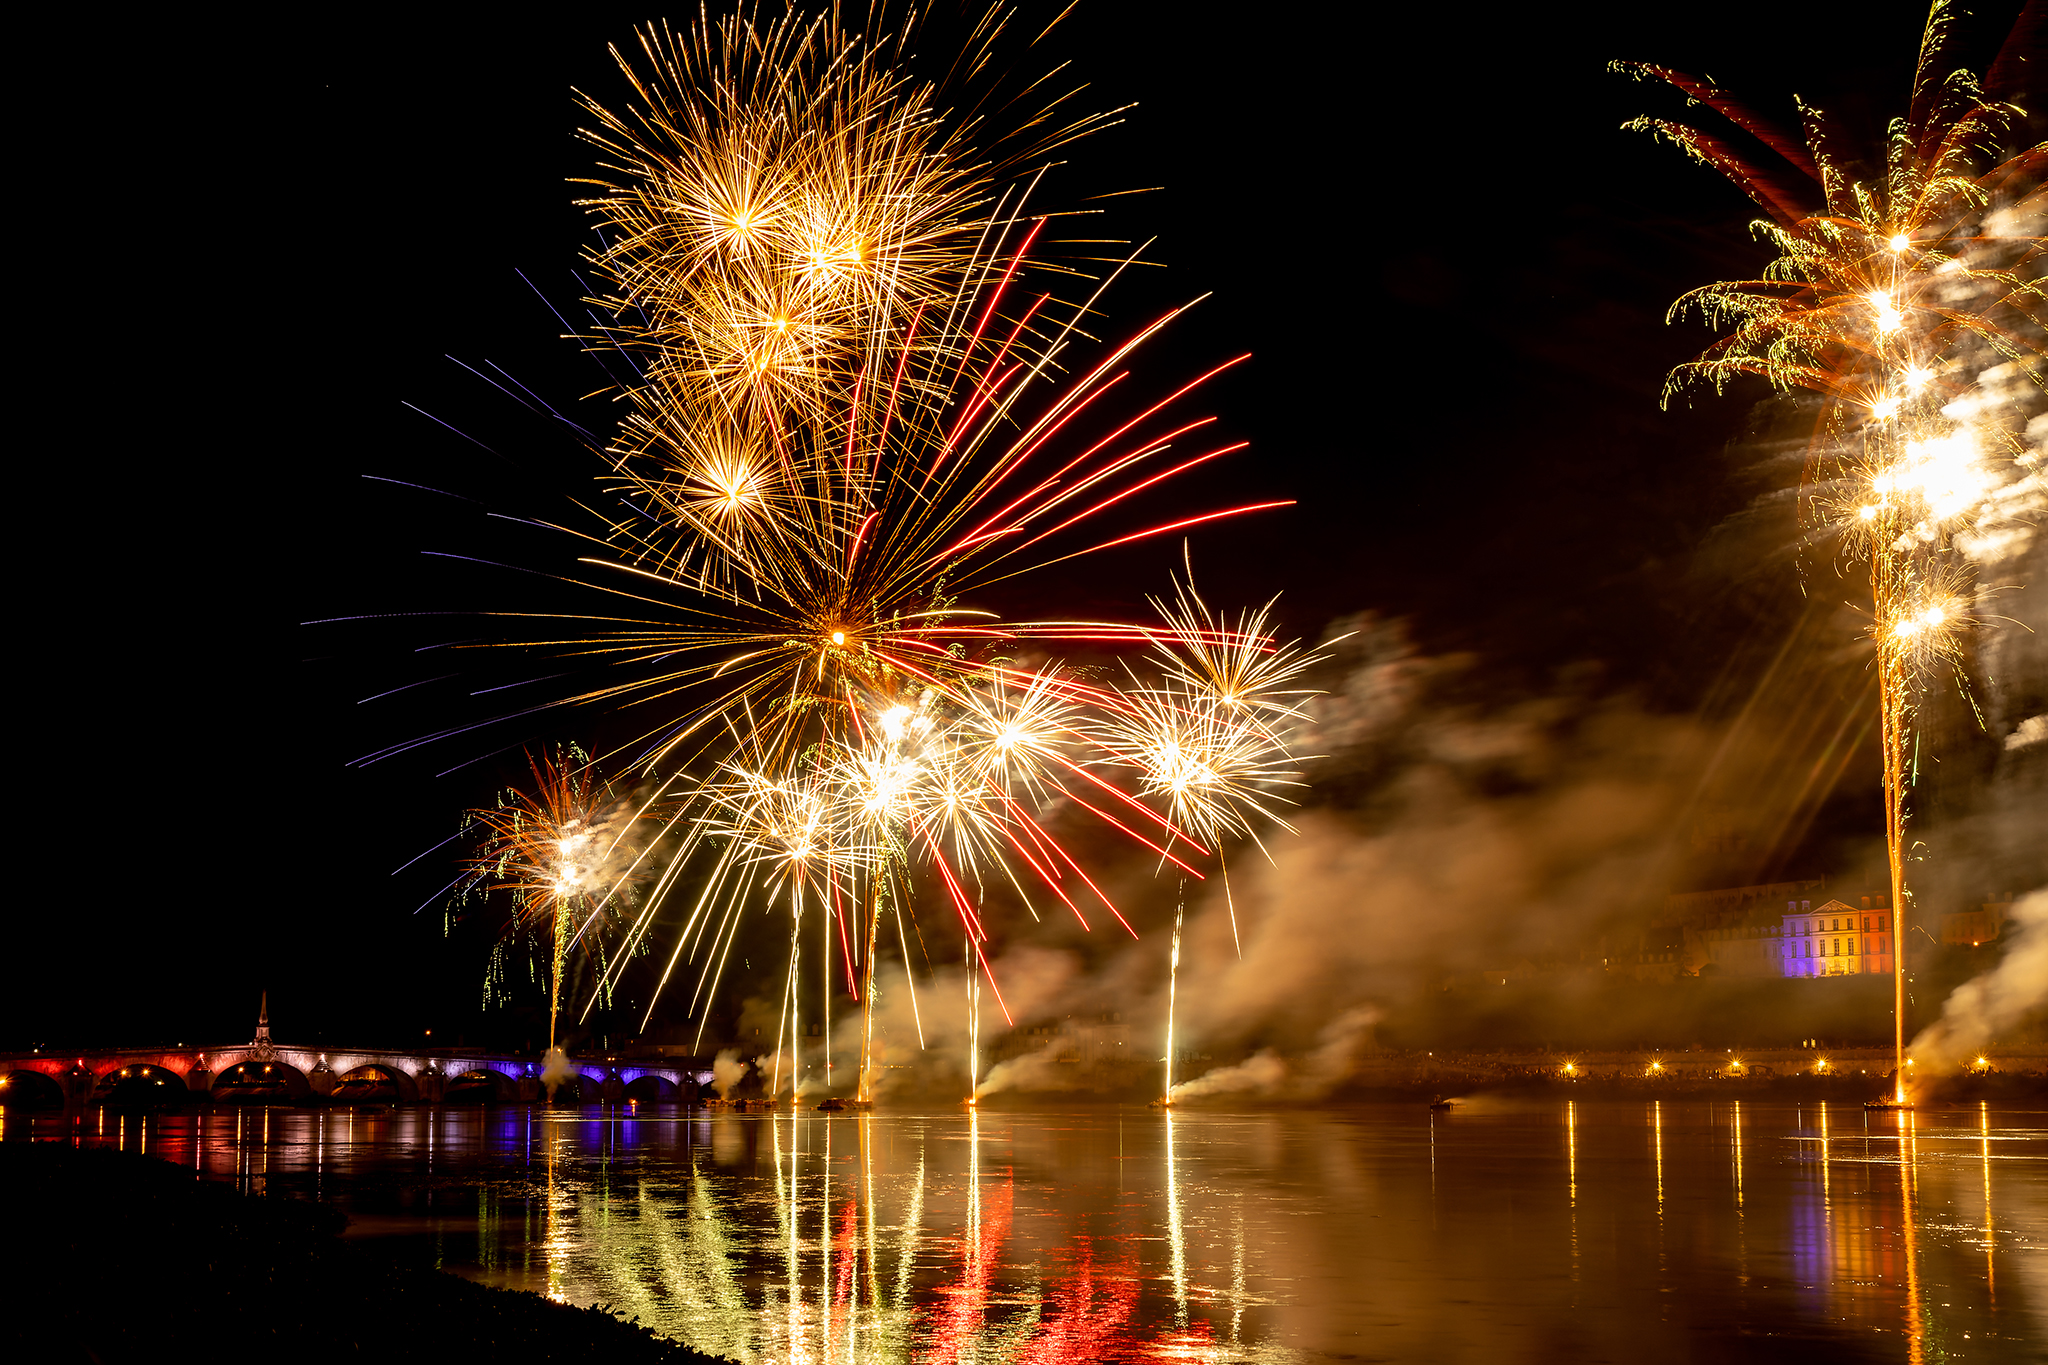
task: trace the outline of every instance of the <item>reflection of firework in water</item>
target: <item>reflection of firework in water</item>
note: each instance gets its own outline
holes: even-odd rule
[[[1767,166],[1695,127],[1658,120],[1638,120],[1729,177],[1770,214],[1756,229],[1781,252],[1761,279],[1712,284],[1680,300],[1732,332],[1672,379],[1706,379],[1719,387],[1735,375],[1760,375],[1781,388],[1820,394],[1824,410],[1809,457],[1803,502],[1811,525],[1870,567],[1892,905],[1898,1081],[1892,1102],[1905,1103],[1903,982],[1908,749],[1921,683],[1935,663],[1959,661],[1962,631],[1974,620],[1968,537],[2022,483],[2040,484],[2041,471],[2023,436],[2029,409],[2040,410],[2042,355],[2039,216],[2044,147],[2000,154],[2023,112],[2008,101],[2028,60],[2022,25],[1981,83],[1967,71],[1944,71],[1951,15],[1938,3],[1927,23],[1910,109],[1891,126],[1877,177],[1857,182],[1851,155],[1820,111],[1806,108],[1803,146],[1707,83],[1652,65],[1620,64],[1635,75],[1667,81],[1721,114],[1776,154]]]

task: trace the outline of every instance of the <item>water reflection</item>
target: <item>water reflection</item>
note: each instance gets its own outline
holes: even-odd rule
[[[1909,1365],[1920,1365],[1924,1358],[1924,1335],[1914,1212],[1914,1189],[1917,1155],[1917,1113],[1904,1111],[1892,1115],[1899,1125],[1897,1166],[1899,1174],[1901,1202],[1898,1224],[1904,1243],[1903,1251],[1906,1279],[1906,1329]]]
[[[1732,1103],[1732,1138],[1735,1206],[1740,1210],[1743,1200],[1742,1174],[1743,1170],[1742,1125],[1741,1102],[1737,1101]]]
[[[1172,1253],[1172,1277],[1176,1327],[1184,1331],[1188,1324],[1188,1306],[1184,1233],[1181,1221],[1181,1209],[1175,1169],[1174,1138],[1174,1116],[1170,1109],[1163,1114],[1166,1163],[1166,1187],[1169,1239]]]
[[[1664,1203],[1662,1102],[1653,1102],[1651,1106],[1652,1132],[1656,1178],[1656,1196],[1659,1221],[1661,1227]]]
[[[1979,1109],[1980,1155],[1981,1153],[1985,1267],[1987,1298],[1992,1305],[1996,1304],[1996,1279],[1993,1252],[1995,1242],[1992,1216],[1990,1132],[1988,1103],[1980,1102]]]
[[[1570,1281],[1576,1287],[1580,1278],[1580,1264],[1578,1226],[1577,1151],[1577,1102],[1566,1103],[1567,1163],[1568,1199],[1571,1212],[1570,1237],[1571,1258]]]
[[[1760,1333],[1892,1359],[2022,1359],[2047,1330],[2048,1288],[2011,1249],[2048,1243],[2048,1168],[2039,1113],[1869,1114],[1836,1106],[1475,1102],[1443,1116],[1414,1105],[1321,1113],[1173,1113],[711,1114],[653,1105],[565,1110],[217,1111],[209,1114],[37,1116],[35,1135],[148,1152],[252,1189],[334,1199],[352,1214],[355,1234],[486,1281],[612,1307],[702,1349],[743,1361],[1296,1361],[1340,1355],[1413,1359],[1738,1359]],[[0,1138],[23,1137],[24,1116],[0,1113]]]

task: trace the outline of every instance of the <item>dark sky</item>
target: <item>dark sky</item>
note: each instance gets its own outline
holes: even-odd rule
[[[263,987],[294,1033],[468,1027],[482,970],[474,938],[444,941],[430,894],[448,872],[438,857],[390,877],[516,769],[519,742],[602,738],[614,719],[501,727],[361,772],[348,758],[486,713],[460,680],[379,706],[358,699],[451,670],[413,654],[420,644],[477,633],[475,622],[301,627],[312,618],[493,604],[533,587],[518,578],[422,564],[421,550],[462,549],[547,568],[560,548],[481,514],[552,515],[585,478],[577,449],[444,358],[497,363],[560,406],[602,382],[517,272],[565,307],[584,232],[565,180],[590,164],[570,87],[613,91],[606,48],[655,10],[589,5],[534,19],[459,7],[283,32],[136,31],[97,146],[127,169],[82,156],[88,262],[58,303],[84,373],[72,437],[120,432],[113,456],[50,461],[49,523],[72,549],[49,563],[46,701],[68,864],[42,905],[16,909],[32,925],[0,1043],[116,1033],[239,1035]],[[1150,270],[1111,300],[1118,323],[1212,292],[1145,362],[1160,386],[1247,349],[1257,358],[1205,401],[1253,450],[1160,507],[1292,497],[1299,507],[1196,538],[1195,565],[1212,599],[1255,602],[1283,590],[1282,615],[1299,634],[1361,609],[1405,619],[1422,650],[1471,653],[1502,697],[1592,663],[1609,686],[1676,713],[1748,695],[1729,667],[1791,627],[1798,587],[1785,562],[1702,565],[1701,549],[1760,489],[1739,446],[1760,391],[1658,408],[1662,376],[1710,337],[1662,318],[1680,291],[1760,265],[1747,202],[1707,170],[1619,125],[1636,112],[1678,112],[1677,99],[1604,71],[1610,58],[1639,57],[1710,75],[1789,121],[1791,92],[1864,116],[1904,94],[1924,8],[1864,5],[1851,25],[1828,7],[1528,6],[1503,19],[1469,7],[1199,7],[1084,4],[1041,48],[1004,48],[1019,73],[1066,58],[1095,106],[1135,105],[1121,124],[1077,145],[1043,198],[1160,185],[1161,192],[1110,201],[1109,236],[1157,239]],[[1154,546],[1038,589],[1075,605],[1129,613],[1165,584],[1172,551]],[[2017,6],[1986,5],[1970,32],[1994,43]],[[442,487],[473,503],[365,481],[366,474]],[[455,422],[491,446],[467,444],[403,403]],[[509,744],[514,754],[434,774]]]

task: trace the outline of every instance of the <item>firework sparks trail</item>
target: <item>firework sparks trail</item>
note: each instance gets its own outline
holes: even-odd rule
[[[1711,84],[1662,67],[1617,62],[1623,72],[1672,84],[1770,149],[1773,161],[1750,158],[1721,138],[1682,123],[1643,118],[1629,125],[1665,136],[1742,188],[1768,215],[1754,229],[1781,253],[1761,279],[1715,283],[1683,297],[1672,312],[1695,308],[1730,334],[1672,375],[1671,387],[1759,374],[1781,390],[1801,389],[1820,395],[1822,414],[1809,454],[1801,498],[1814,539],[1869,562],[1891,904],[1896,1080],[1890,1103],[1905,1106],[1905,857],[1911,740],[1920,690],[1936,665],[1959,666],[1965,635],[1977,618],[1969,539],[2024,484],[2039,496],[2043,471],[2025,436],[2029,412],[2041,411],[2043,345],[2040,216],[2048,145],[2006,150],[2024,112],[2010,100],[2027,55],[2024,17],[1984,79],[1947,66],[1954,9],[1937,0],[1926,24],[1909,111],[1891,124],[1875,177],[1855,180],[1853,156],[1822,111],[1802,106],[1804,142],[1773,127]]]

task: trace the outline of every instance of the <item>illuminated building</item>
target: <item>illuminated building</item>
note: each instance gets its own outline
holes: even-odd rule
[[[1671,894],[1633,943],[1601,944],[1604,969],[1651,982],[1669,982],[1685,976],[1756,978],[1887,974],[1894,970],[1888,896],[1882,893],[1858,898],[1858,905],[1841,898],[1826,898],[1826,879],[1805,879]],[[1972,945],[1997,937],[2008,902],[1988,902],[1982,909],[1943,917],[1944,942]]]
[[[1864,974],[1889,974],[1893,967],[1888,896],[1862,896],[1860,906],[1852,906],[1840,899],[1830,899],[1816,906],[1810,899],[1787,902],[1782,921],[1782,976],[1811,977]]]

